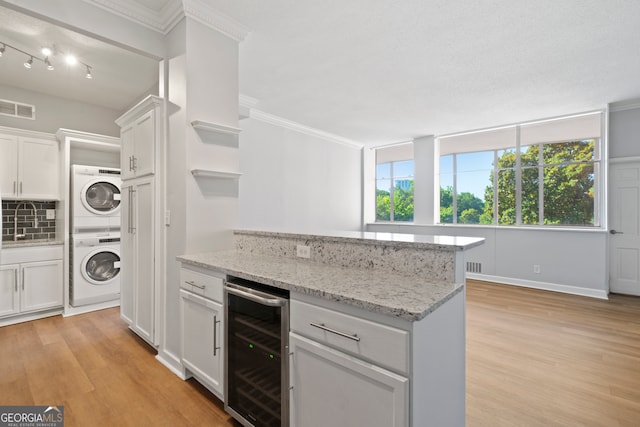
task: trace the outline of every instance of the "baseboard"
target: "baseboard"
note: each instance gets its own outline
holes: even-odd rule
[[[570,294],[601,299],[608,299],[608,292],[604,290],[600,290],[574,286],[543,282],[509,278],[505,277],[480,274],[471,273],[467,273],[465,277],[472,279],[492,282],[509,285],[531,288]]]
[[[187,380],[188,376],[185,369],[182,365],[179,357],[162,349],[161,348],[155,358],[177,376],[183,380]]]
[[[62,309],[58,308],[60,309],[48,310],[39,312],[24,314],[20,314],[0,319],[0,327],[5,326],[11,325],[44,318],[59,315],[63,313]]]

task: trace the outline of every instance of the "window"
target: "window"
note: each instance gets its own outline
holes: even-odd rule
[[[390,147],[376,150],[376,221],[393,221],[412,222],[414,215],[414,166],[412,145],[406,144],[399,146]]]
[[[517,225],[599,226],[600,149],[600,127],[601,113],[503,128],[492,136],[490,131],[481,136],[472,133],[441,140],[440,177],[440,223]],[[493,149],[470,151],[471,147],[489,148],[493,144]]]

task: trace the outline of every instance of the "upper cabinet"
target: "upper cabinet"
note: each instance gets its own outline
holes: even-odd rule
[[[154,96],[149,96],[115,121],[121,128],[121,176],[123,180],[155,174],[155,149],[157,137],[162,131],[158,128],[161,122],[159,115],[159,109],[162,105],[162,99]]]
[[[0,134],[0,187],[3,199],[44,200],[60,200],[60,153],[59,144],[55,139],[51,139],[7,134]]]

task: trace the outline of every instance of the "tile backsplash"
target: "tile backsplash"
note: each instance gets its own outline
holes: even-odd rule
[[[57,201],[32,201],[37,210],[38,227],[34,229],[34,216],[33,209],[30,203],[24,203],[24,201],[16,201],[12,200],[6,201],[2,200],[2,241],[14,241],[14,219],[16,207],[21,204],[20,208],[17,213],[18,234],[25,234],[25,237],[20,237],[19,240],[49,239],[51,240],[55,239],[56,235],[55,219],[46,220],[46,210],[56,210]]]

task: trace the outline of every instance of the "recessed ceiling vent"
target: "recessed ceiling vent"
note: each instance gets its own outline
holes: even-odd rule
[[[27,119],[35,120],[35,106],[27,104],[17,102],[13,101],[0,99],[0,115],[8,116]]]

